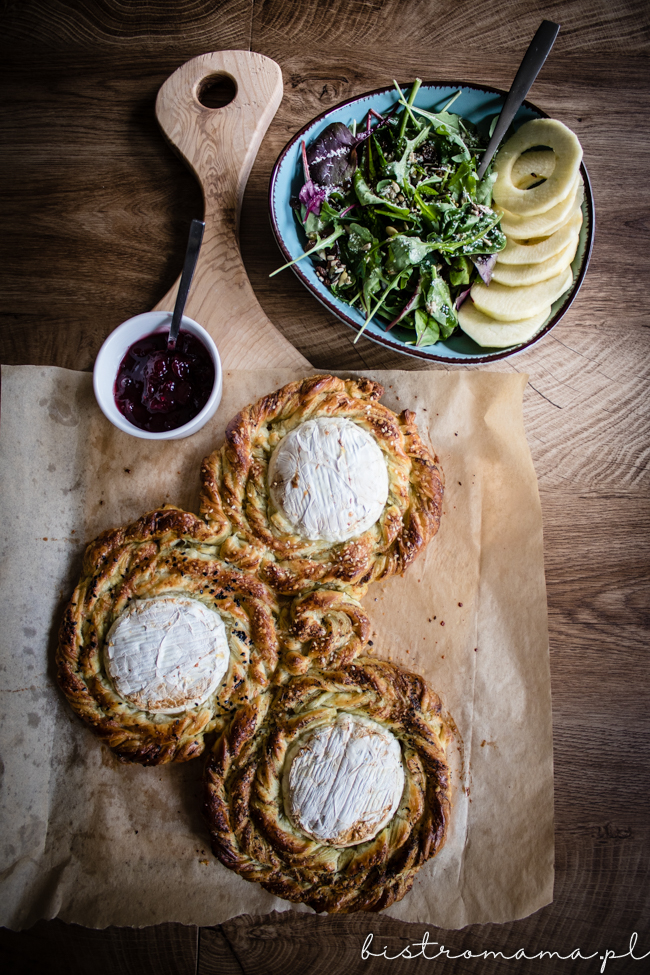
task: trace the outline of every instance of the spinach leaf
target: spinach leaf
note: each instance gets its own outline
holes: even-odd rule
[[[456,286],[469,284],[470,280],[470,276],[472,269],[472,262],[467,258],[461,255],[455,256],[450,263],[449,279],[452,286]]]
[[[471,240],[467,240],[459,247],[457,252],[463,255],[489,254],[501,251],[506,247],[506,237],[497,225],[494,225],[481,236]]]
[[[492,195],[493,187],[497,177],[497,172],[491,173],[488,168],[488,171],[476,188],[476,202],[485,206],[490,206],[492,201]]]
[[[364,226],[355,222],[351,222],[348,227],[348,246],[351,252],[356,254],[365,252],[366,247],[368,244],[372,245],[377,243],[370,230]]]
[[[448,286],[444,280],[432,269],[430,284],[425,294],[425,308],[429,316],[438,323],[442,337],[447,338],[459,324],[450,294]]]
[[[507,242],[499,226],[500,215],[490,207],[495,176],[490,169],[480,182],[477,177],[477,164],[483,144],[475,125],[449,109],[461,92],[457,92],[440,111],[429,111],[414,104],[420,83],[417,79],[407,96],[396,84],[397,98],[389,114],[382,116],[370,109],[357,133],[356,121],[351,130],[339,122],[327,126],[303,153],[304,183],[295,207],[296,219],[302,219],[311,246],[304,255],[326,256],[335,273],[321,265],[319,275],[337,297],[364,310],[365,322],[355,341],[375,315],[389,329],[398,324],[413,331],[418,346],[446,339],[458,325],[456,311],[480,272],[487,280],[497,255]]]
[[[430,244],[422,241],[417,237],[411,237],[400,234],[392,238],[388,247],[387,268],[391,274],[397,273],[409,267],[420,264],[422,260],[436,248],[436,244]]]
[[[458,167],[447,183],[446,189],[456,201],[460,201],[465,193],[472,201],[476,196],[476,172],[473,167],[473,163],[468,160],[463,160]]]
[[[420,309],[416,309],[414,316],[414,321],[417,340],[415,344],[419,346],[436,344],[440,337],[440,331],[439,326],[436,320],[427,314],[426,310]]]

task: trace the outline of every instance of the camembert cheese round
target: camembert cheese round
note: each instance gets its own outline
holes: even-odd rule
[[[229,648],[225,625],[220,615],[197,600],[190,598],[163,596],[136,600],[116,619],[108,633],[104,649],[105,668],[116,691],[122,698],[143,711],[174,714],[202,704],[218,687],[228,668]]]
[[[392,818],[399,805],[404,789],[404,774],[400,746],[393,734],[373,720],[356,715],[339,713],[334,722],[317,728],[299,739],[290,749],[286,759],[283,782],[285,812],[295,827],[320,842],[337,847],[348,847],[373,839]]]
[[[374,438],[358,424],[345,418],[318,417],[302,423],[284,437],[272,455],[269,464],[269,492],[273,503],[300,536],[313,541],[343,542],[363,533],[380,518],[388,497],[388,471],[382,452]]]
[[[373,580],[403,573],[438,530],[442,509],[443,485],[437,458],[418,433],[415,414],[406,408],[397,414],[379,402],[384,387],[366,378],[350,379],[321,375],[291,382],[244,408],[227,426],[225,443],[203,460],[202,468],[201,512],[207,523],[224,535],[218,558],[247,572],[252,571],[275,592],[295,596],[320,588],[342,590],[359,599]]]

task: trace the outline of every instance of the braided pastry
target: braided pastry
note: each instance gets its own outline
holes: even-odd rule
[[[276,591],[288,594],[302,593],[318,585],[348,590],[362,596],[371,581],[403,571],[439,528],[443,488],[437,459],[418,437],[414,414],[407,410],[398,415],[378,402],[384,387],[368,379],[346,380],[324,375],[292,382],[241,411],[227,426],[225,445],[203,460],[201,511],[208,522],[222,531],[229,524],[232,531],[220,550],[223,560],[254,570]],[[317,464],[314,445],[331,452]],[[341,469],[350,463],[355,470],[345,483]]]
[[[284,606],[281,612],[282,643],[281,650],[281,660],[284,670],[294,676],[303,674],[313,667],[322,670],[344,667],[364,651],[368,652],[367,640],[370,632],[370,622],[358,601],[344,592],[336,590],[317,589],[293,600],[290,606]]]
[[[204,735],[222,726],[228,713],[266,688],[278,662],[277,605],[274,595],[260,580],[215,560],[213,554],[220,537],[198,517],[170,505],[147,514],[130,526],[104,532],[86,549],[81,578],[67,607],[60,630],[56,660],[58,682],[73,709],[122,760],[151,765],[193,759],[204,750]]]
[[[383,661],[360,657],[347,667],[323,673],[311,672],[265,693],[241,707],[215,743],[206,763],[204,811],[211,835],[213,852],[225,866],[286,900],[305,903],[320,912],[380,911],[402,898],[411,887],[417,870],[443,847],[450,810],[450,775],[445,753],[451,733],[441,714],[441,703],[422,678]]]

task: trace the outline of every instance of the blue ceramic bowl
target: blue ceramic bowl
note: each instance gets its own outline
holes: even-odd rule
[[[274,235],[286,262],[294,260],[304,253],[308,243],[294,216],[289,200],[297,197],[304,179],[301,156],[301,141],[309,143],[330,123],[340,121],[349,126],[355,120],[360,126],[370,107],[381,114],[388,113],[396,101],[396,89],[387,86],[342,103],[315,118],[300,130],[283,149],[272,171],[269,194],[270,216]],[[448,363],[482,363],[509,357],[535,344],[559,322],[574,300],[583,280],[592,250],[594,230],[594,208],[589,178],[584,163],[581,168],[585,192],[583,207],[584,218],[577,253],[572,265],[574,280],[572,287],[552,307],[551,314],[535,336],[526,343],[506,349],[492,350],[480,347],[459,329],[447,340],[419,348],[405,343],[414,339],[414,331],[396,326],[387,333],[381,322],[372,321],[363,332],[366,337],[395,351],[417,358]],[[422,84],[414,104],[429,110],[440,110],[459,88],[462,92],[450,110],[486,128],[491,118],[500,112],[506,94],[496,89],[479,86]],[[360,312],[336,298],[317,276],[310,258],[306,258],[291,268],[306,287],[330,312],[358,332],[365,320]],[[514,128],[533,118],[548,116],[526,100],[516,115]]]

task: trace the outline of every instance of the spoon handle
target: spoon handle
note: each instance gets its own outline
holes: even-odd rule
[[[174,350],[179,332],[182,317],[197,262],[206,223],[195,218],[191,224],[185,259],[174,308],[167,346],[169,350]]]
[[[478,179],[482,179],[489,164],[501,141],[536,78],[548,55],[560,30],[560,25],[544,19],[534,36],[526,52],[507,96],[492,136],[480,162],[477,173]]]

